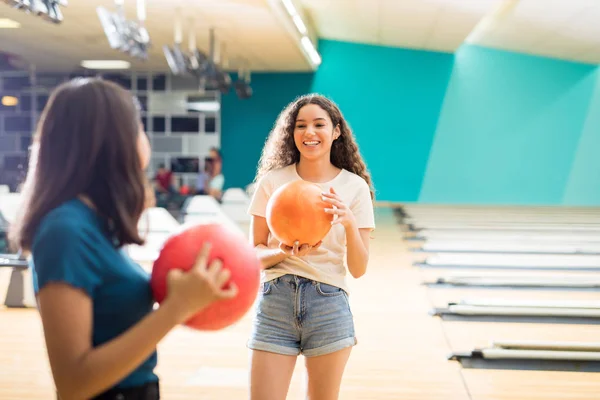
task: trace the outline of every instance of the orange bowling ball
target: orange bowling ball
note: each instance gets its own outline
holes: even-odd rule
[[[286,245],[292,247],[297,240],[301,244],[315,245],[325,237],[331,228],[331,223],[334,215],[324,212],[325,208],[332,208],[332,205],[322,200],[322,190],[317,184],[301,180],[296,180],[283,185],[274,191],[268,202],[266,212],[266,220],[271,233],[277,240]]]
[[[150,284],[155,300],[160,304],[167,295],[167,275],[170,270],[176,268],[186,271],[192,268],[205,241],[211,242],[211,248],[208,260],[209,265],[214,259],[220,259],[223,263],[223,267],[231,272],[230,282],[234,282],[238,288],[238,294],[232,299],[220,300],[200,311],[184,324],[194,329],[206,331],[213,331],[222,329],[235,323],[243,317],[252,306],[257,296],[260,283],[260,269],[261,265],[254,248],[249,243],[244,235],[222,224],[212,223],[194,225],[186,228],[167,239],[153,265]]]

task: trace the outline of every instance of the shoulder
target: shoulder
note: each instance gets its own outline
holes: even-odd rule
[[[370,194],[370,188],[368,184],[365,179],[358,175],[354,173],[344,169],[342,170],[342,174],[341,178],[344,185],[350,188],[353,188],[353,191],[357,194],[367,192]]]
[[[271,170],[264,177],[272,180],[275,179],[275,180],[280,179],[288,180],[296,176],[296,168],[295,163],[287,166]]]
[[[345,169],[343,169],[342,173],[344,174],[344,178],[350,182],[368,188],[368,185],[364,178],[363,178],[355,173],[352,172]]]
[[[353,212],[356,218],[358,228],[363,229],[375,229],[374,210],[374,205],[371,193],[371,189],[366,180],[358,175],[348,171],[345,171],[344,182],[343,186],[347,192],[348,205]]]
[[[97,229],[94,224],[93,215],[91,210],[77,200],[70,200],[53,209],[44,216],[40,222],[35,234],[33,244],[34,248],[41,240],[62,246],[71,244],[75,241],[85,240],[90,235],[91,231]]]
[[[295,165],[293,164],[291,165],[275,169],[268,172],[259,180],[258,185],[266,187],[268,189],[273,189],[293,180],[296,179],[296,174]]]
[[[343,170],[338,183],[336,190],[342,197],[352,208],[360,206],[372,205],[371,189],[365,179],[355,173],[345,170]]]
[[[47,284],[51,282],[62,282],[83,290],[90,296],[94,296],[95,288],[101,283],[105,265],[101,264],[98,255],[104,250],[99,247],[104,245],[99,234],[102,228],[94,212],[78,200],[71,200],[57,207],[46,214],[38,226],[33,242],[31,252],[31,263],[34,276],[34,288],[37,293]]]

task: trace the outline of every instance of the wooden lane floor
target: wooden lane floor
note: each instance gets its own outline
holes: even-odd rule
[[[353,351],[344,379],[340,399],[346,400],[437,399],[441,400],[494,399],[597,399],[599,375],[561,372],[463,369],[460,364],[445,359],[451,351],[488,343],[493,334],[509,332],[520,324],[455,322],[443,321],[428,314],[432,306],[432,294],[435,290],[422,285],[423,272],[412,265],[412,254],[407,251],[400,231],[390,209],[377,209],[378,228],[371,243],[371,260],[368,273],[359,280],[351,280],[351,299],[359,344]],[[236,325],[217,333],[203,333],[180,327],[172,331],[159,346],[159,367],[157,371],[161,378],[163,399],[247,399],[248,352],[245,346],[250,329],[250,314]],[[34,310],[0,310],[0,400],[54,399],[53,386],[46,356],[39,317]],[[589,340],[598,332],[595,327],[560,325],[550,337],[541,324],[536,324],[526,330],[528,337],[539,335],[539,339],[561,337],[561,331],[580,340]],[[295,400],[304,399],[303,359],[299,357],[288,399]],[[455,298],[459,292],[455,289],[435,294],[437,303]],[[0,281],[8,278],[1,275]]]
[[[460,375],[460,365],[446,361],[445,356],[449,350],[439,323],[427,315],[428,302],[426,289],[418,284],[418,271],[408,267],[406,260],[408,253],[402,250],[401,235],[390,213],[382,209],[377,215],[378,231],[373,235],[371,260],[368,274],[359,280],[351,281],[351,299],[359,345],[354,349],[346,371],[340,399],[358,400],[377,399],[469,399]],[[219,399],[223,398],[240,399],[247,398],[247,367],[248,353],[245,346],[250,327],[250,316],[235,326],[222,332],[208,334],[179,329],[175,331],[161,344],[159,373],[163,381],[163,392],[167,398],[185,399],[194,398]],[[304,399],[305,378],[303,371],[303,358],[299,358],[288,396],[290,400]]]
[[[446,361],[445,356],[449,350],[439,323],[427,315],[428,305],[426,289],[419,285],[419,273],[406,262],[407,252],[402,251],[401,235],[390,212],[378,209],[377,217],[378,229],[371,244],[372,254],[369,270],[366,276],[352,283],[351,300],[355,317],[359,344],[354,350],[346,371],[340,398],[354,400],[365,399],[420,399],[459,400],[468,399],[460,374],[460,365]],[[250,328],[250,314],[236,325],[218,333],[203,333],[177,327],[159,346],[159,367],[157,371],[161,378],[163,399],[247,399],[247,370],[248,352],[245,346]],[[41,326],[35,310],[1,309],[0,314],[0,372],[0,399],[53,399],[53,387],[44,348]],[[304,391],[303,359],[299,357],[288,399],[302,399]]]
[[[482,400],[597,399],[600,392],[600,373],[582,372],[527,369],[525,362],[519,369],[503,369],[502,364],[491,363],[485,368],[486,362],[480,363],[474,368],[463,368],[461,372],[469,392],[470,399]],[[544,341],[567,342],[597,342],[600,335],[600,324],[591,320],[586,321],[563,319],[558,320],[540,319],[457,317],[452,316],[443,318],[431,317],[440,321],[452,352],[469,352],[474,349],[488,346],[494,341]],[[596,290],[587,290],[523,288],[495,288],[439,286],[433,285],[428,288],[428,297],[432,308],[443,308],[450,302],[457,302],[465,299],[559,301],[600,301],[600,292]],[[482,276],[491,272],[474,269],[463,269],[441,268],[420,270],[421,282],[434,282],[437,277],[456,273]],[[551,272],[532,269],[520,271],[493,271],[492,275],[505,274],[516,276],[537,274],[541,276],[598,276],[589,272],[569,271]]]

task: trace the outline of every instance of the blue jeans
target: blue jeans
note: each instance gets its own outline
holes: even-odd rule
[[[251,349],[260,350],[285,355],[297,355],[302,354],[306,357],[320,356],[338,351],[356,344],[353,316],[350,307],[347,293],[340,288],[293,275],[284,275],[261,285],[250,339],[247,346]]]

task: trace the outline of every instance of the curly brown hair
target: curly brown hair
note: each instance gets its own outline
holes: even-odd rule
[[[372,180],[365,163],[360,154],[359,149],[352,131],[348,123],[344,118],[339,108],[333,101],[319,94],[309,94],[299,97],[288,105],[280,114],[267,140],[262,152],[255,180],[257,182],[270,171],[288,166],[297,163],[300,159],[300,153],[294,142],[294,130],[297,117],[301,108],[309,104],[317,105],[328,113],[334,127],[339,126],[341,135],[333,142],[331,150],[331,162],[335,167],[348,170],[364,179],[369,186],[372,200],[375,198]]]

